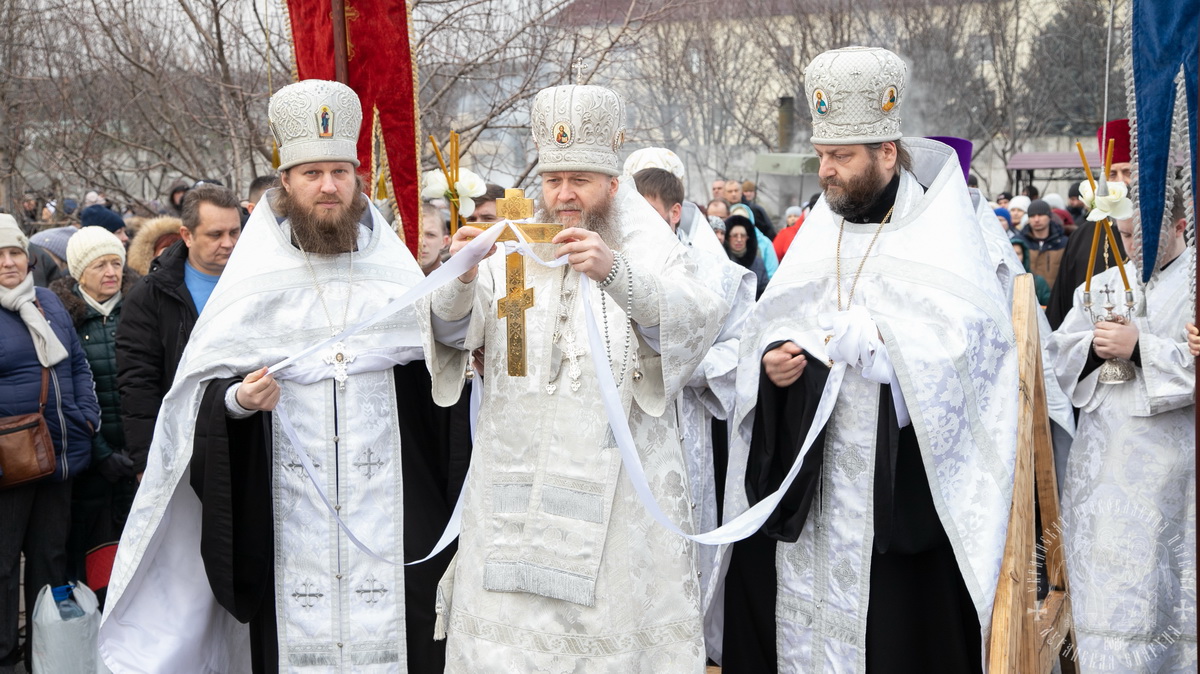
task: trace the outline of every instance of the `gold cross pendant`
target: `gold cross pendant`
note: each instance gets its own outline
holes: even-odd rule
[[[523,257],[519,252],[506,255],[506,295],[497,301],[497,318],[506,319],[507,341],[507,369],[509,376],[527,376],[526,347],[526,327],[525,312],[534,305],[534,288],[525,287],[525,270]],[[497,215],[503,220],[521,220],[533,217],[533,201],[526,198],[522,189],[506,189],[505,197],[497,200]],[[529,243],[548,243],[563,229],[560,224],[528,223],[519,225],[521,232]],[[498,242],[519,240],[512,231],[508,229],[498,238]],[[485,229],[495,223],[467,223],[471,226]]]

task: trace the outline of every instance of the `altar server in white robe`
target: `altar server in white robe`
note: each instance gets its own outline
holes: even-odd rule
[[[724,422],[732,412],[735,396],[735,382],[741,331],[754,305],[756,282],[752,272],[730,260],[706,221],[697,210],[685,211],[682,179],[667,169],[650,166],[631,174],[639,192],[689,248],[705,284],[729,304],[730,312],[714,343],[676,401],[682,432],[682,439],[688,463],[689,482],[699,530],[708,531],[718,527],[719,499],[723,497],[725,471],[727,464],[727,426]],[[713,602],[713,573],[717,550],[716,546],[700,545],[698,549],[701,585],[704,596],[703,608],[706,620],[707,649],[710,655],[718,655],[720,617],[720,601]],[[675,155],[665,148],[647,148],[632,154],[625,164],[627,173],[632,166],[648,163],[654,151],[667,158]],[[717,615],[709,613],[715,606]],[[684,215],[691,217],[685,224]]]
[[[685,530],[693,530],[695,521],[687,468],[673,405],[714,340],[729,308],[699,280],[691,255],[628,181],[621,181],[617,153],[624,135],[624,103],[614,91],[594,86],[560,86],[538,92],[531,110],[533,136],[538,146],[542,209],[534,220],[566,226],[551,242],[531,246],[544,260],[566,255],[569,265],[550,269],[524,259],[524,290],[509,287],[505,256],[495,254],[432,297],[433,336],[429,349],[435,397],[442,405],[456,401],[471,350],[486,347],[482,400],[465,498],[458,554],[439,591],[439,617],[447,637],[447,672],[703,672],[705,663],[700,607],[700,590],[694,545],[655,523],[631,486],[606,417],[592,354],[603,349],[652,491],[665,514]],[[450,250],[456,252],[481,231],[467,226],[457,231]],[[586,317],[578,283],[582,273],[594,282],[589,288],[592,310]],[[533,302],[523,313],[510,311],[512,299],[532,291]],[[512,321],[524,321],[525,340],[511,340]],[[595,321],[599,343],[589,344],[587,320]],[[526,364],[523,376],[508,372],[517,362]]]
[[[1169,240],[1157,270],[1145,287],[1135,281],[1141,274],[1132,260],[1124,269],[1132,284],[1135,306],[1131,320],[1104,321],[1109,290],[1119,318],[1127,319],[1120,270],[1114,267],[1094,276],[1091,283],[1092,311],[1083,306],[1083,285],[1075,291],[1074,305],[1051,340],[1054,371],[1081,415],[1063,486],[1062,516],[1078,657],[1083,672],[1196,672],[1197,660],[1194,457],[1195,439],[1195,361],[1188,348],[1185,323],[1193,316],[1190,283],[1195,273],[1195,248],[1185,245],[1182,207],[1178,207],[1174,228],[1162,232]],[[1125,359],[1131,379],[1115,382],[1104,363],[1111,358]],[[1136,255],[1132,219],[1116,222],[1125,249]]]
[[[412,309],[316,352],[272,376],[265,369],[322,342],[375,312],[424,278],[414,258],[363,194],[355,150],[362,114],[356,93],[340,83],[309,80],[286,86],[271,97],[270,125],[280,145],[282,188],[270,191],[254,212],[191,337],[156,428],[149,463],[118,551],[100,634],[100,652],[113,672],[406,672],[404,572],[403,559],[402,411],[397,409],[394,367],[421,357],[419,317]],[[337,523],[336,512],[366,548],[354,544]],[[285,411],[294,433],[286,433],[279,410]]]
[[[1048,350],[1052,331],[1045,311],[1038,307],[1036,311],[1043,364],[1042,374],[1048,414],[1051,424],[1054,462],[1060,493],[1062,486],[1062,479],[1066,472],[1066,464],[1074,437],[1076,423],[1073,407],[1054,374]],[[1011,241],[1002,227],[997,224],[996,215],[978,188],[968,188],[986,246],[998,279],[1006,296],[1013,300],[1013,285],[1016,277],[1026,272],[1022,261],[1014,250]]]
[[[801,461],[799,476],[759,533],[733,546],[727,580],[723,672],[980,672],[1010,511],[1016,441],[1017,365],[1008,298],[1000,284],[953,149],[933,140],[900,137],[907,69],[900,57],[885,49],[853,47],[823,53],[808,66],[805,81],[823,192],[743,332],[725,517],[729,518],[776,490],[794,461]],[[800,452],[820,406],[832,404],[831,416],[809,449]],[[826,400],[825,385],[845,374],[834,398]]]

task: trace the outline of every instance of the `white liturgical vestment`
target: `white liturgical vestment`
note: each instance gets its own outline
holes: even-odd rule
[[[533,306],[524,312],[527,376],[509,376],[508,363],[514,356],[505,318],[498,318],[498,301],[506,295],[506,256],[499,253],[480,263],[478,278],[470,284],[454,282],[434,293],[432,311],[437,320],[465,323],[464,337],[451,346],[429,341],[435,400],[444,405],[457,400],[470,350],[486,346],[483,392],[465,498],[458,555],[439,588],[438,614],[447,638],[447,672],[703,672],[705,663],[695,545],[654,523],[632,488],[611,435],[591,357],[577,273],[568,266],[547,268],[525,258],[525,286],[534,290]],[[628,261],[607,291],[591,286],[592,317],[597,325],[651,490],[667,515],[686,530],[694,530],[694,511],[674,403],[717,334],[729,308],[699,281],[689,254],[627,180],[617,193],[609,244]],[[547,261],[554,256],[557,245],[533,244],[534,251]]]
[[[1196,672],[1197,660],[1194,458],[1195,436],[1195,363],[1186,346],[1185,323],[1192,317],[1189,277],[1195,273],[1194,248],[1189,248],[1144,287],[1134,284],[1140,363],[1133,380],[1115,384],[1099,383],[1099,368],[1082,377],[1092,346],[1094,323],[1083,306],[1082,286],[1075,291],[1073,307],[1051,339],[1054,372],[1081,414],[1063,485],[1062,513],[1066,558],[1079,661],[1083,672]],[[1123,285],[1118,268],[1109,268],[1092,279],[1093,311],[1102,316],[1106,285],[1124,316]],[[1124,267],[1131,282],[1140,275],[1132,261]]]
[[[745,474],[763,353],[770,344],[789,339],[823,361],[828,357],[821,315],[838,312],[838,254],[841,258],[841,296],[845,302],[856,284],[853,306],[868,313],[881,336],[915,433],[935,508],[986,637],[988,633],[1010,509],[1016,446],[1017,364],[1009,300],[998,279],[954,150],[934,140],[903,138],[913,160],[913,172],[902,170],[892,218],[885,225],[845,223],[839,246],[840,220],[822,198],[814,207],[766,292],[760,299],[743,333],[725,510],[727,520],[747,509]],[[856,367],[847,369],[827,424],[820,487],[797,542],[777,544],[776,642],[779,671],[866,672],[866,636],[875,522],[873,496],[881,386]],[[866,256],[860,279],[855,281],[855,269]]]
[[[694,205],[687,204],[676,232],[677,236],[688,248],[707,287],[725,300],[731,309],[715,341],[679,396],[677,402],[684,449],[687,460],[691,498],[695,506],[697,531],[710,531],[719,527],[712,419],[728,420],[733,411],[736,394],[735,382],[742,329],[755,304],[756,281],[753,272],[729,259],[707,220]],[[697,552],[703,602],[707,651],[710,657],[719,656],[723,606],[715,577],[718,546],[698,545]]]
[[[265,198],[255,210],[186,347],[174,385],[163,402],[146,471],[118,550],[100,636],[101,653],[113,672],[250,672],[250,631],[215,601],[200,554],[201,504],[188,482],[197,414],[206,384],[214,379],[236,377],[279,362],[331,337],[333,330],[370,316],[424,278],[410,253],[372,206],[359,224],[358,249],[352,254],[306,256],[290,242],[288,221],[277,219]],[[275,602],[280,671],[393,672],[406,670],[404,568],[374,559],[352,544],[328,511],[275,414],[271,441]],[[280,402],[315,469],[315,480],[356,536],[374,552],[396,562],[403,561],[403,511],[400,443],[392,367],[421,357],[419,315],[410,308],[280,371]],[[326,308],[314,286],[320,280]]]

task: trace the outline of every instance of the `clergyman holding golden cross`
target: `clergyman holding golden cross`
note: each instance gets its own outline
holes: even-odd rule
[[[618,153],[624,134],[624,104],[614,91],[595,86],[567,85],[541,91],[535,99],[530,116],[539,153],[540,198],[536,215],[521,194],[511,193],[498,208],[506,219],[520,218],[548,224],[517,223],[532,252],[544,261],[565,257],[567,264],[551,267],[510,254],[506,260],[490,257],[432,295],[426,349],[435,402],[446,405],[458,400],[470,352],[486,348],[480,408],[470,472],[465,486],[457,562],[440,587],[439,622],[447,627],[447,672],[482,672],[502,662],[521,671],[583,667],[591,671],[642,671],[669,661],[677,671],[703,671],[705,660],[699,602],[702,593],[693,565],[693,544],[659,529],[634,492],[609,429],[598,368],[607,368],[617,388],[607,394],[610,407],[623,410],[656,500],[684,528],[694,527],[684,479],[687,471],[676,414],[667,413],[714,340],[729,307],[697,278],[691,255],[632,185],[620,183]],[[468,223],[455,234],[450,249],[453,256],[484,230]],[[645,643],[647,634],[672,635],[636,649],[600,647],[600,643]],[[568,649],[582,640],[597,642],[582,654]],[[487,636],[500,628],[511,637],[500,644]]]

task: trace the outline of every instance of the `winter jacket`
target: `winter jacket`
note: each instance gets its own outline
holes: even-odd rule
[[[1040,305],[1044,306],[1049,302],[1051,294],[1051,289],[1048,283],[1044,277],[1035,273],[1033,275],[1035,286],[1035,294]],[[1031,263],[1029,247],[1025,239],[1018,235],[1012,237],[1011,242],[1014,246],[1020,246],[1022,249],[1021,257],[1025,272],[1030,272]]]
[[[188,249],[181,240],[164,251],[151,265],[150,273],[133,285],[122,304],[122,316],[116,331],[116,354],[118,385],[121,393],[121,406],[126,447],[137,472],[144,470],[160,405],[173,381],[178,363],[199,315],[183,278]]]
[[[90,465],[92,436],[100,425],[100,412],[93,386],[92,375],[83,349],[65,308],[51,290],[37,287],[36,297],[52,329],[70,355],[50,369],[47,402],[44,414],[56,454],[56,468],[52,481],[63,481],[86,469]],[[38,410],[42,369],[28,328],[17,313],[0,308],[0,417],[34,413]]]
[[[1020,234],[1029,251],[1029,260],[1028,265],[1029,271],[1046,279],[1052,288],[1067,244],[1068,238],[1061,223],[1051,218],[1048,234],[1045,239],[1035,239],[1030,226],[1020,230]]]
[[[148,274],[152,263],[156,257],[155,252],[159,245],[169,245],[180,239],[179,231],[183,223],[179,218],[168,216],[163,216],[147,220],[143,223],[129,244],[126,263],[129,268],[135,270],[139,275],[144,276]],[[167,244],[160,244],[164,241],[170,242]]]
[[[778,233],[772,243],[778,259],[781,263],[785,254],[797,235],[804,218],[803,216],[792,225],[787,226]]]
[[[69,276],[66,270],[59,267],[52,256],[44,248],[30,243],[28,255],[31,263],[29,273],[34,276],[34,285],[41,287],[48,287],[56,280]]]
[[[94,466],[115,452],[121,452],[125,447],[117,375],[115,335],[125,297],[140,277],[135,271],[125,269],[122,282],[122,299],[106,318],[82,299],[82,290],[73,278],[61,279],[50,285],[70,315],[91,369],[102,420],[101,431],[94,436],[92,444],[92,461]]]

